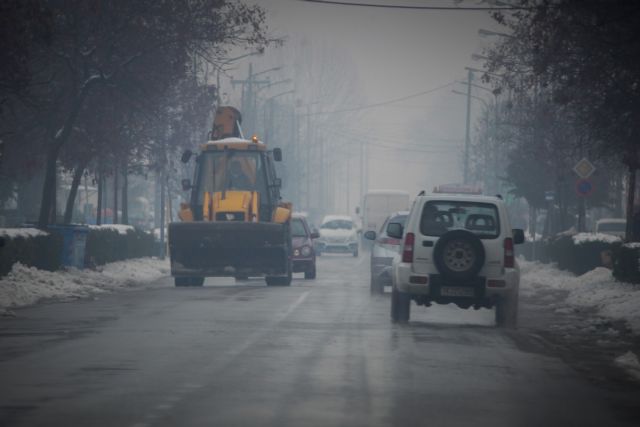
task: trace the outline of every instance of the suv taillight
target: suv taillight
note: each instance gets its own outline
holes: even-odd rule
[[[514,257],[515,259],[514,250],[514,246],[512,238],[506,238],[504,241],[504,268],[514,268]]]
[[[396,246],[400,245],[401,241],[402,240],[388,237],[384,237],[380,239],[380,243],[383,244],[392,245],[396,245]]]
[[[412,263],[413,257],[414,245],[415,237],[414,233],[407,233],[405,237],[402,256],[402,262],[407,263]]]

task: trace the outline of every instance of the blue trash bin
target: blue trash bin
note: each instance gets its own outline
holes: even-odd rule
[[[61,256],[61,265],[83,269],[84,265],[86,242],[89,231],[89,227],[78,225],[57,225],[55,226],[48,226],[50,230],[60,233],[63,238],[63,248]]]

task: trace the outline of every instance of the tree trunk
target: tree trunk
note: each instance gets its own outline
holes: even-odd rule
[[[113,224],[117,224],[118,222],[118,180],[119,172],[117,160],[114,165],[114,174],[113,183],[114,187],[113,194],[114,194],[113,201]]]
[[[100,164],[98,168],[97,179],[97,183],[98,189],[97,200],[96,221],[96,225],[102,225],[102,213],[103,205],[102,207],[103,191],[103,181],[102,168]]]
[[[122,224],[128,225],[128,160],[125,156],[123,172],[122,196],[122,216],[121,220]]]
[[[626,241],[636,241],[640,240],[640,236],[635,235],[634,231],[634,223],[635,215],[634,208],[636,188],[636,177],[637,169],[634,164],[629,166],[628,181],[627,195],[626,218]]]
[[[46,164],[45,181],[43,187],[39,217],[38,222],[38,227],[43,228],[47,225],[47,221],[53,205],[53,210],[55,215],[56,195],[49,190],[55,185],[57,161],[60,150],[69,138],[73,129],[74,124],[87,96],[99,79],[95,78],[85,82],[81,90],[75,98],[68,115],[62,126],[55,134],[50,142],[46,157]]]
[[[55,205],[55,193],[54,195],[57,167],[57,159],[60,147],[56,144],[47,151],[45,172],[38,224],[38,228],[44,228],[49,223],[51,215],[52,201]]]
[[[54,170],[54,174],[53,179],[50,183],[49,193],[52,201],[50,206],[49,217],[49,224],[57,224],[57,195],[58,191],[57,180],[58,176],[57,175],[57,164]]]
[[[66,224],[70,224],[72,220],[73,210],[75,203],[78,188],[81,182],[82,177],[88,161],[81,161],[75,169],[69,194],[67,199],[63,223]]]

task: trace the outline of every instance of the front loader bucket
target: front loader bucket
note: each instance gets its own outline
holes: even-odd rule
[[[275,276],[286,274],[290,260],[290,238],[283,224],[270,223],[230,222],[194,222],[170,223],[168,237],[171,262],[171,272],[173,276],[207,277],[218,276],[235,276],[239,275],[252,276],[264,275]]]

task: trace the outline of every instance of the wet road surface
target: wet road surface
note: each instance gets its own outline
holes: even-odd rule
[[[615,408],[610,392],[589,383],[557,357],[543,353],[525,331],[509,332],[494,328],[492,310],[461,310],[452,306],[412,307],[412,322],[404,327],[389,324],[389,294],[373,297],[368,294],[368,259],[365,253],[356,259],[349,256],[324,256],[319,259],[318,278],[312,282],[297,277],[291,287],[265,287],[262,280],[208,279],[203,288],[174,288],[169,278],[149,289],[107,295],[95,300],[50,304],[17,311],[17,318],[0,320],[0,425],[5,426],[347,426],[631,426],[639,423]]]

